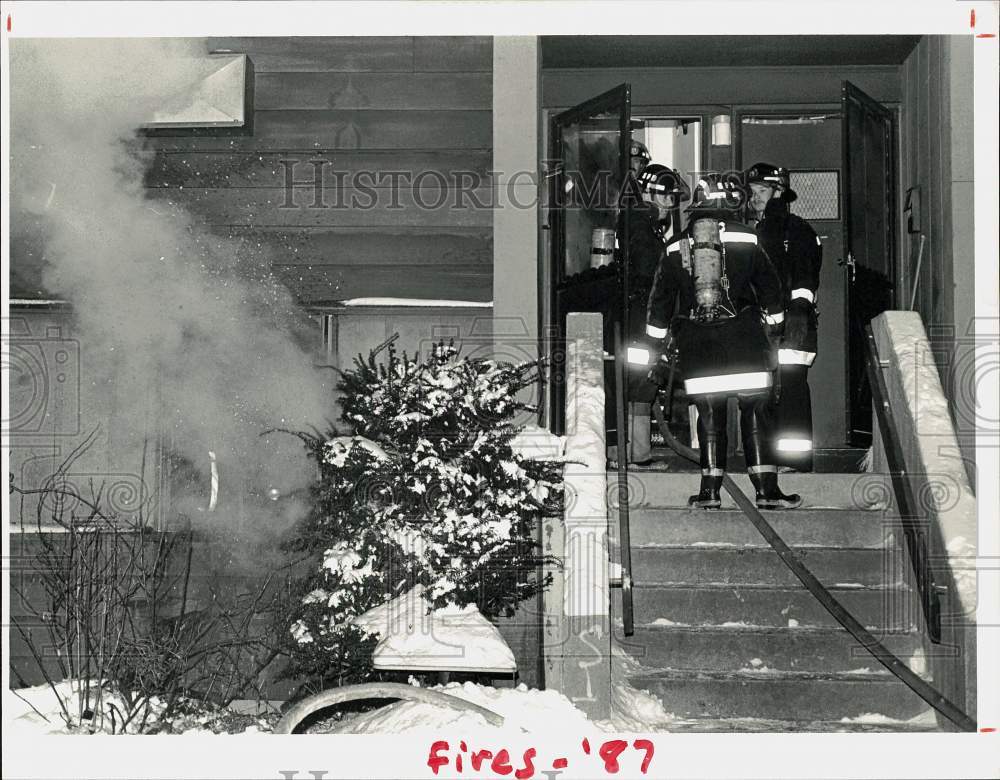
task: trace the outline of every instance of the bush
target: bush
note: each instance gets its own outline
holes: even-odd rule
[[[287,674],[311,678],[313,687],[363,681],[371,677],[371,654],[377,640],[353,624],[354,618],[419,584],[423,586],[428,608],[475,603],[487,618],[513,614],[516,605],[545,586],[534,574],[542,560],[532,530],[536,515],[558,503],[562,488],[555,464],[526,460],[512,449],[515,414],[530,407],[516,400],[519,391],[538,381],[539,364],[503,365],[493,361],[462,359],[453,345],[438,344],[424,360],[398,355],[389,342],[384,363],[376,363],[377,352],[355,359],[355,369],[345,373],[340,384],[342,420],[352,432],[345,436],[333,428],[324,435],[299,433],[320,471],[312,492],[312,509],[288,549],[312,555],[316,568],[298,583],[298,602],[289,616],[290,664]]]

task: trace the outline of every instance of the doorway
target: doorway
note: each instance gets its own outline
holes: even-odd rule
[[[816,449],[836,449],[847,445],[848,394],[845,374],[847,335],[846,329],[846,294],[844,268],[837,263],[844,255],[844,233],[842,224],[841,117],[838,111],[790,111],[779,113],[747,113],[738,116],[740,132],[740,167],[746,168],[758,162],[767,162],[789,169],[792,188],[799,197],[791,205],[791,211],[809,222],[823,243],[823,261],[817,300],[819,315],[819,346],[816,359],[809,376],[814,414],[813,440]]]

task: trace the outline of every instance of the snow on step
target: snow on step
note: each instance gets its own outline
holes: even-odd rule
[[[657,546],[649,545],[632,548],[632,577],[636,584],[648,582],[734,584],[799,585],[799,581],[771,548],[735,548],[720,546]],[[870,549],[800,548],[795,550],[798,557],[822,583],[848,582],[868,586],[899,584],[904,580],[902,555]]]
[[[835,720],[858,717],[868,713],[879,713],[891,718],[903,720],[922,714],[927,706],[919,697],[893,676],[880,674],[812,674],[741,672],[721,672],[713,670],[683,671],[648,670],[632,676],[629,681],[636,687],[649,690],[663,700],[665,709],[682,717],[704,717]]]
[[[637,625],[633,636],[625,638],[620,629],[616,631],[616,643],[646,668],[697,669],[706,668],[729,671],[759,668],[793,672],[812,671],[856,672],[882,666],[849,634],[840,628],[780,628],[757,626],[681,626],[662,623],[658,620],[646,625]],[[880,641],[891,651],[906,661],[913,659],[910,665],[916,671],[925,671],[920,634],[908,632],[880,637]]]
[[[908,731],[938,730],[936,721],[920,698],[888,672],[844,630],[796,578],[741,512],[732,508],[713,511],[690,510],[683,505],[693,488],[695,475],[675,473],[631,474],[630,517],[635,634],[626,638],[615,619],[615,644],[637,664],[628,674],[629,684],[658,697],[671,717],[667,730]],[[887,509],[891,497],[884,477],[864,474],[782,475],[782,488],[805,496],[807,509],[763,514],[803,563],[858,620],[918,674],[927,674],[917,597],[907,583],[908,564],[896,518]],[[612,593],[612,619],[620,616],[620,592]],[[742,476],[742,488],[750,493],[749,481]],[[610,523],[612,540],[618,535],[615,523]]]
[[[633,547],[651,544],[726,544],[734,546],[765,546],[765,540],[743,513],[735,508],[710,511],[655,507],[644,503],[630,507],[630,530]],[[764,511],[764,516],[781,537],[791,546],[882,548],[890,538],[900,538],[897,522],[883,511],[800,509],[792,511]],[[617,538],[618,528],[614,518],[610,526],[612,538]]]
[[[791,620],[802,626],[840,626],[809,592],[803,588],[698,584],[646,583],[637,583],[633,589],[634,606],[637,622],[649,622],[661,618],[689,626],[733,624],[780,627],[788,627]],[[862,624],[878,633],[882,630],[905,631],[914,630],[918,620],[919,607],[910,588],[902,586],[893,588],[871,587],[830,587],[830,591]],[[612,591],[612,615],[621,615],[620,591]]]

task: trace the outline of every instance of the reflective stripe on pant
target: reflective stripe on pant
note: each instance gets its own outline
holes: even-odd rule
[[[636,403],[629,403],[628,416],[628,463],[643,462],[649,460],[652,456],[650,423],[651,403]]]
[[[778,464],[806,471],[811,470],[813,465],[813,433],[810,390],[807,382],[808,366],[802,365],[781,365],[779,369],[780,383],[780,393],[775,410],[774,453]]]

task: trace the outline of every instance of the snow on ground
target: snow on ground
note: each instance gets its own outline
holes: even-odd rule
[[[480,715],[425,703],[401,701],[357,717],[338,726],[333,733],[368,734],[420,734],[425,732],[439,734],[445,729],[467,733],[494,732],[512,730],[519,732],[539,733],[551,730],[554,724],[559,724],[559,729],[575,729],[582,734],[598,732],[598,727],[593,723],[563,695],[553,690],[528,689],[524,684],[512,689],[496,688],[468,682],[435,686],[431,689],[480,705],[504,717],[506,722],[503,727],[492,726]]]
[[[675,717],[665,711],[659,699],[645,691],[634,689],[627,683],[626,675],[637,666],[635,661],[617,652],[614,658],[613,716],[605,721],[591,721],[563,695],[553,690],[530,689],[523,684],[515,688],[495,688],[468,682],[435,686],[431,689],[480,705],[504,717],[506,723],[501,727],[490,725],[481,715],[426,703],[400,701],[337,723],[328,733],[355,734],[441,734],[443,729],[466,734],[515,732],[544,733],[558,724],[560,730],[569,729],[583,735],[598,735],[604,732],[638,732],[661,731]],[[89,733],[92,721],[87,721],[84,728],[69,728],[62,715],[57,696],[50,686],[42,685],[10,692],[4,704],[6,725],[11,734],[23,736],[81,734]],[[228,733],[226,726],[220,726],[220,713],[195,712],[172,717],[169,731],[176,734]],[[239,730],[229,727],[228,732],[251,735],[271,732],[273,719],[238,716],[222,711],[239,719]],[[60,696],[69,703],[70,712],[76,716],[78,686],[69,682],[56,684]],[[107,714],[111,703],[121,709],[121,701],[105,692],[104,709]],[[148,725],[154,724],[164,705],[157,700]],[[112,733],[109,714],[105,719],[103,733]]]
[[[269,732],[276,717],[266,718],[238,714],[228,709],[207,707],[190,700],[181,701],[167,723],[162,723],[160,717],[167,703],[156,697],[150,699],[149,716],[143,724],[141,714],[123,727],[122,715],[127,709],[121,698],[92,684],[87,702],[94,714],[85,713],[81,720],[81,683],[75,679],[57,682],[54,687],[47,684],[8,691],[4,698],[4,729],[7,734],[27,736],[105,733],[136,734],[144,727],[147,732],[158,726],[163,727],[166,733],[256,734]],[[60,701],[66,706],[67,714],[63,711]],[[71,718],[68,724],[66,714]]]
[[[660,700],[647,691],[634,688],[628,683],[628,676],[639,668],[639,663],[615,647],[612,659],[612,716],[606,720],[591,721],[562,694],[553,690],[529,689],[523,684],[515,688],[495,688],[468,682],[435,686],[431,689],[464,699],[493,711],[505,718],[504,727],[492,726],[480,715],[418,702],[397,702],[337,725],[332,733],[371,734],[417,734],[425,732],[442,733],[442,729],[457,730],[465,733],[492,732],[510,730],[533,733],[549,732],[557,723],[560,730],[567,729],[580,733],[664,731],[676,717],[665,711]]]

